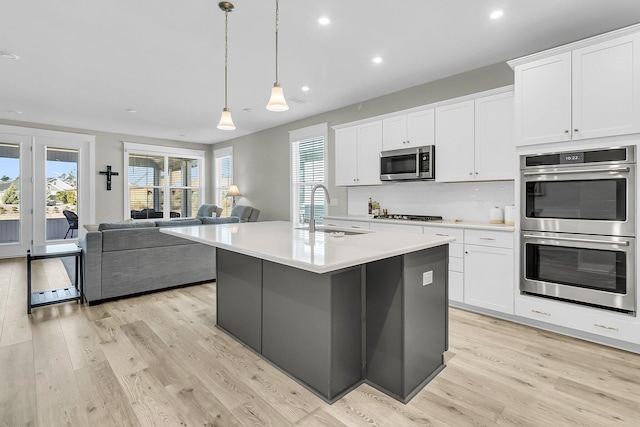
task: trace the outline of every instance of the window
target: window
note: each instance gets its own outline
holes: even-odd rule
[[[128,186],[126,193],[128,211],[124,216],[134,219],[195,217],[199,206],[203,203],[204,187],[204,151],[180,149],[168,147],[161,147],[138,144],[125,143],[126,182]]]
[[[311,197],[311,189],[317,184],[327,185],[326,178],[326,154],[327,124],[325,123],[289,132],[290,133],[291,187],[291,221],[296,225],[301,225],[310,219]],[[327,210],[325,195],[323,191],[316,191],[314,203],[316,224],[322,223],[322,218]]]
[[[229,188],[233,183],[233,147],[229,147],[221,149],[214,150],[215,170],[214,182],[215,190],[215,204],[219,207],[223,209],[221,216],[229,216],[232,208],[232,200],[227,194]]]

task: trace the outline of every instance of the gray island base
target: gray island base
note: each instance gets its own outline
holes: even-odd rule
[[[325,273],[318,273],[217,247],[217,325],[331,404],[364,382],[405,404],[445,367],[443,355],[448,345],[448,288],[447,277],[448,243]]]

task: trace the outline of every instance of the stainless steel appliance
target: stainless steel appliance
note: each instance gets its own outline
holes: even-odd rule
[[[626,236],[635,236],[636,182],[635,146],[575,152],[554,153],[521,157],[521,229],[528,230]]]
[[[380,153],[380,180],[385,181],[408,180],[433,180],[435,177],[435,147],[431,145],[414,148],[384,151]]]
[[[569,301],[629,313],[636,313],[636,248],[635,146],[521,156],[521,270],[520,291],[524,293]]]
[[[384,215],[378,215],[374,216],[374,219],[386,219],[407,220],[414,221],[431,222],[442,221],[444,217],[438,216],[417,215],[407,214],[386,214]]]
[[[521,268],[523,275],[520,286],[522,292],[566,300],[631,313],[636,312],[635,238],[615,236],[604,236],[561,233],[533,232],[523,231],[521,235],[523,248]]]

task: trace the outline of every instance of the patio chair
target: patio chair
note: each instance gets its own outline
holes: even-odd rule
[[[64,239],[66,239],[70,232],[71,234],[71,238],[73,238],[73,230],[78,230],[78,215],[73,212],[68,210],[64,210],[63,213],[65,217],[67,220],[69,226],[67,231],[65,234]]]

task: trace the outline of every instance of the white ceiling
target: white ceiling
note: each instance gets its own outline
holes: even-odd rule
[[[640,0],[407,0],[393,3],[371,0],[280,0],[280,80],[291,109],[279,114],[264,109],[275,78],[275,0],[234,0],[235,10],[229,14],[229,105],[237,130],[222,131],[215,129],[224,105],[224,14],[215,0],[24,0],[2,2],[0,6],[0,51],[16,53],[20,60],[0,59],[0,119],[205,143],[220,142],[479,67],[503,61],[640,22]],[[505,10],[503,19],[489,20],[488,14],[498,8]],[[316,22],[321,15],[330,16],[331,24],[323,27]],[[384,59],[380,65],[371,61],[377,54]],[[303,93],[301,86],[308,85],[311,90]]]

